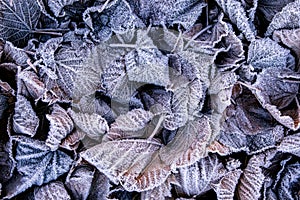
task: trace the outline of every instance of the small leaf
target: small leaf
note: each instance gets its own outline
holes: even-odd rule
[[[53,107],[52,113],[49,115],[48,113],[46,116],[50,123],[50,130],[46,141],[46,145],[50,147],[52,151],[56,150],[63,139],[73,130],[74,126],[73,121],[65,110],[57,104],[56,103]]]
[[[102,137],[109,129],[107,122],[104,118],[97,114],[93,113],[94,114],[81,113],[77,113],[72,110],[69,110],[68,112],[74,121],[75,125],[76,125],[83,131],[91,138],[95,140],[99,141]]]
[[[295,1],[290,3],[289,3],[278,13],[274,16],[270,24],[269,25],[267,30],[265,34],[266,36],[270,36],[276,30],[283,29],[287,29],[300,28],[300,22],[299,18],[300,14],[300,1],[298,0]]]
[[[29,1],[15,0],[12,1],[8,0],[2,0],[0,3],[0,31],[1,37],[12,42],[13,44],[18,45],[26,45],[28,40],[36,27],[41,13],[39,6],[35,0],[27,0]]]
[[[34,199],[37,200],[43,199],[54,200],[60,199],[61,200],[71,200],[70,196],[69,195],[62,182],[56,181],[55,181],[42,186],[43,187],[35,188],[34,193]]]
[[[13,117],[13,128],[16,133],[24,134],[28,135],[32,137],[36,134],[39,124],[39,119],[33,109],[30,102],[25,97],[21,95],[17,95],[17,100],[15,108],[15,113]]]

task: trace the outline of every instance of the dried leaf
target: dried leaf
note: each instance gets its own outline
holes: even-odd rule
[[[289,112],[285,113],[284,109],[291,104],[291,103],[295,98],[298,92],[299,87],[299,83],[285,82],[283,79],[279,78],[281,74],[292,72],[291,70],[287,69],[275,69],[269,68],[264,70],[258,77],[256,83],[253,85],[255,89],[253,91],[257,98],[260,102],[263,107],[268,110],[273,117],[279,122],[285,126],[293,130],[297,130],[299,126],[299,116],[294,114],[293,112]],[[296,114],[298,108],[294,108]]]
[[[36,134],[39,124],[39,119],[36,114],[31,105],[30,101],[25,98],[25,97],[21,95],[17,95],[17,100],[15,108],[15,113],[13,117],[13,128],[16,133],[24,134],[28,135],[32,137]]]
[[[26,45],[27,42],[36,27],[41,13],[40,8],[35,0],[21,1],[23,0],[12,0],[14,1],[6,0],[2,0],[0,3],[0,21],[1,19],[0,31],[1,37],[12,42],[13,44],[18,45]]]
[[[118,116],[113,124],[111,124],[111,128],[106,136],[106,140],[114,140],[124,138],[130,138],[140,134],[139,131],[146,127],[148,123],[152,120],[153,116],[151,112],[140,109],[134,109],[123,115]]]
[[[78,148],[79,144],[80,141],[84,138],[86,134],[82,131],[76,129],[74,130],[68,135],[67,136],[67,137],[62,140],[60,147],[70,150],[76,150]]]
[[[143,82],[162,86],[166,87],[169,83],[169,73],[168,60],[166,56],[162,55],[162,53],[156,49],[139,49],[129,52],[125,57],[125,63],[128,76],[130,81]]]
[[[196,163],[190,166],[182,168],[179,168],[179,172],[176,176],[179,182],[180,186],[176,186],[176,191],[182,196],[189,196],[189,197],[201,195],[211,189],[212,189],[211,184],[225,175],[226,171],[224,167],[220,161],[214,154],[213,156],[209,156],[201,159]]]
[[[34,72],[24,70],[18,74],[18,77],[22,83],[17,87],[21,87],[23,86],[25,87],[27,92],[36,100],[40,99],[46,91],[45,86],[44,84]]]
[[[284,152],[290,153],[295,155],[299,157],[300,157],[300,133],[296,133],[296,134],[289,135],[283,138],[283,139],[278,147],[278,150]]]
[[[56,181],[55,181],[42,186],[43,187],[35,188],[34,193],[34,199],[37,200],[43,199],[54,200],[60,199],[61,200],[71,200],[70,196],[69,195],[62,182]]]
[[[280,42],[287,46],[288,47],[298,56],[298,61],[300,58],[300,28],[296,29],[289,30],[287,29],[278,30],[274,31],[273,35],[273,39],[278,42]]]
[[[47,114],[46,117],[49,120],[50,124],[50,130],[46,141],[46,145],[50,147],[52,151],[56,150],[63,139],[73,130],[74,126],[73,121],[65,110],[57,104],[56,103],[53,107],[52,113],[51,114]]]
[[[239,1],[235,0],[216,0],[216,1],[230,19],[238,28],[245,36],[248,41],[252,41],[255,40],[255,33],[252,28],[250,22],[250,21],[247,16],[246,13],[245,9]]]
[[[75,125],[77,126],[83,131],[87,134],[87,136],[95,140],[100,141],[100,140],[105,133],[108,132],[109,128],[107,122],[104,118],[97,114],[93,113],[94,114],[81,113],[77,113],[72,110],[69,110],[68,112],[74,121]]]
[[[255,69],[259,69],[260,70],[266,68],[289,68],[293,69],[294,67],[294,59],[290,53],[290,51],[282,47],[278,44],[272,40],[268,38],[264,38],[262,39],[258,39],[252,42],[249,47],[248,56],[247,62],[252,65]]]
[[[234,198],[234,193],[240,177],[242,173],[242,170],[238,169],[235,170],[230,172],[229,172],[223,177],[218,182],[217,184],[213,184],[213,187],[217,195],[218,200],[233,200]]]
[[[23,51],[25,50],[15,47],[11,42],[7,41],[3,41],[4,44],[3,49],[2,56],[0,57],[2,62],[9,62],[14,63],[17,65],[22,66],[24,67],[28,65],[27,62],[29,59],[28,55]]]
[[[183,167],[191,165],[198,161],[201,158],[205,157],[207,152],[206,147],[210,138],[211,134],[211,130],[209,120],[207,117],[203,116],[201,117],[197,117],[193,120],[189,120],[186,125],[180,128],[177,132],[175,137],[166,146],[161,148],[160,152],[160,156],[163,161],[168,164],[172,166],[172,168]]]
[[[260,167],[264,164],[264,160],[265,156],[262,154],[258,154],[260,155],[254,155],[249,161],[241,176],[240,181],[237,188],[238,194],[240,199],[258,199],[261,195],[260,190],[262,187],[265,177]]]
[[[145,140],[137,140],[129,140],[109,141],[95,146],[87,150],[81,154],[82,157],[106,175],[109,179],[115,183],[120,182],[127,191],[143,191],[151,189],[158,186],[164,182],[170,173],[170,168],[162,163],[161,162],[157,154],[161,144]]]
[[[275,30],[284,29],[288,29],[299,28],[300,26],[299,18],[300,12],[300,1],[298,0],[295,1],[290,3],[289,3],[278,13],[274,16],[270,24],[269,25],[267,30],[265,34],[266,36],[270,36]]]

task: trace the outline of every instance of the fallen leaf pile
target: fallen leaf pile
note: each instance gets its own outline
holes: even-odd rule
[[[300,73],[300,0],[102,0],[0,0],[0,199],[29,200],[94,200],[116,199],[125,200],[182,200],[186,199],[249,200],[300,200],[300,110],[299,95]]]

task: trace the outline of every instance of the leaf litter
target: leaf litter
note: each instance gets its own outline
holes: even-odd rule
[[[300,199],[300,162],[300,105],[299,101],[300,67],[300,0],[277,0],[273,1],[257,0],[95,0],[0,0],[0,199],[64,199],[101,200],[106,199],[137,200],[209,199],[228,200],[263,200]]]

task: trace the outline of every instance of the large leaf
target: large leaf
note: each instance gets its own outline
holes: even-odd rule
[[[212,189],[211,184],[219,179],[225,175],[226,171],[224,167],[216,155],[212,155],[214,156],[209,156],[201,159],[196,163],[190,166],[179,169],[179,173],[176,176],[179,182],[180,186],[176,186],[176,191],[180,194],[186,196],[197,196],[202,194],[206,192],[211,189]]]
[[[95,146],[81,153],[81,156],[87,161],[93,165],[107,176],[112,181],[116,183],[120,182],[127,191],[142,191],[152,189],[163,183],[167,178],[170,173],[170,168],[166,165],[162,163],[157,154],[161,145],[158,143],[145,140],[130,140],[108,141]]]
[[[19,174],[14,177],[4,189],[5,193],[4,193],[7,198],[11,198],[16,195],[24,191],[34,185],[41,185],[57,179],[60,176],[68,171],[72,162],[72,160],[68,155],[63,152],[59,151],[50,151],[50,148],[46,146],[44,142],[24,137],[18,137],[14,139],[17,141],[16,155],[17,167]]]
[[[10,41],[16,45],[26,45],[27,41],[30,37],[37,25],[41,12],[39,6],[35,0],[27,0],[29,1],[15,0],[12,1],[8,0],[2,0],[0,3],[0,37]]]
[[[300,2],[299,0],[295,0],[295,1],[288,4],[278,13],[273,17],[272,21],[269,25],[265,35],[268,36],[272,35],[272,33],[276,30],[282,29],[286,29],[299,28],[300,26],[299,16],[300,14]]]
[[[39,119],[33,109],[30,102],[25,97],[21,95],[17,95],[17,100],[15,108],[15,113],[13,117],[13,127],[15,132],[17,133],[24,134],[28,135],[32,137],[36,134],[39,124]]]
[[[252,65],[255,69],[259,69],[259,70],[272,67],[273,68],[284,68],[288,67],[290,68],[294,68],[294,59],[290,53],[290,51],[282,47],[277,43],[269,38],[265,38],[261,39],[258,39],[252,42],[249,47],[248,56],[247,62]]]

